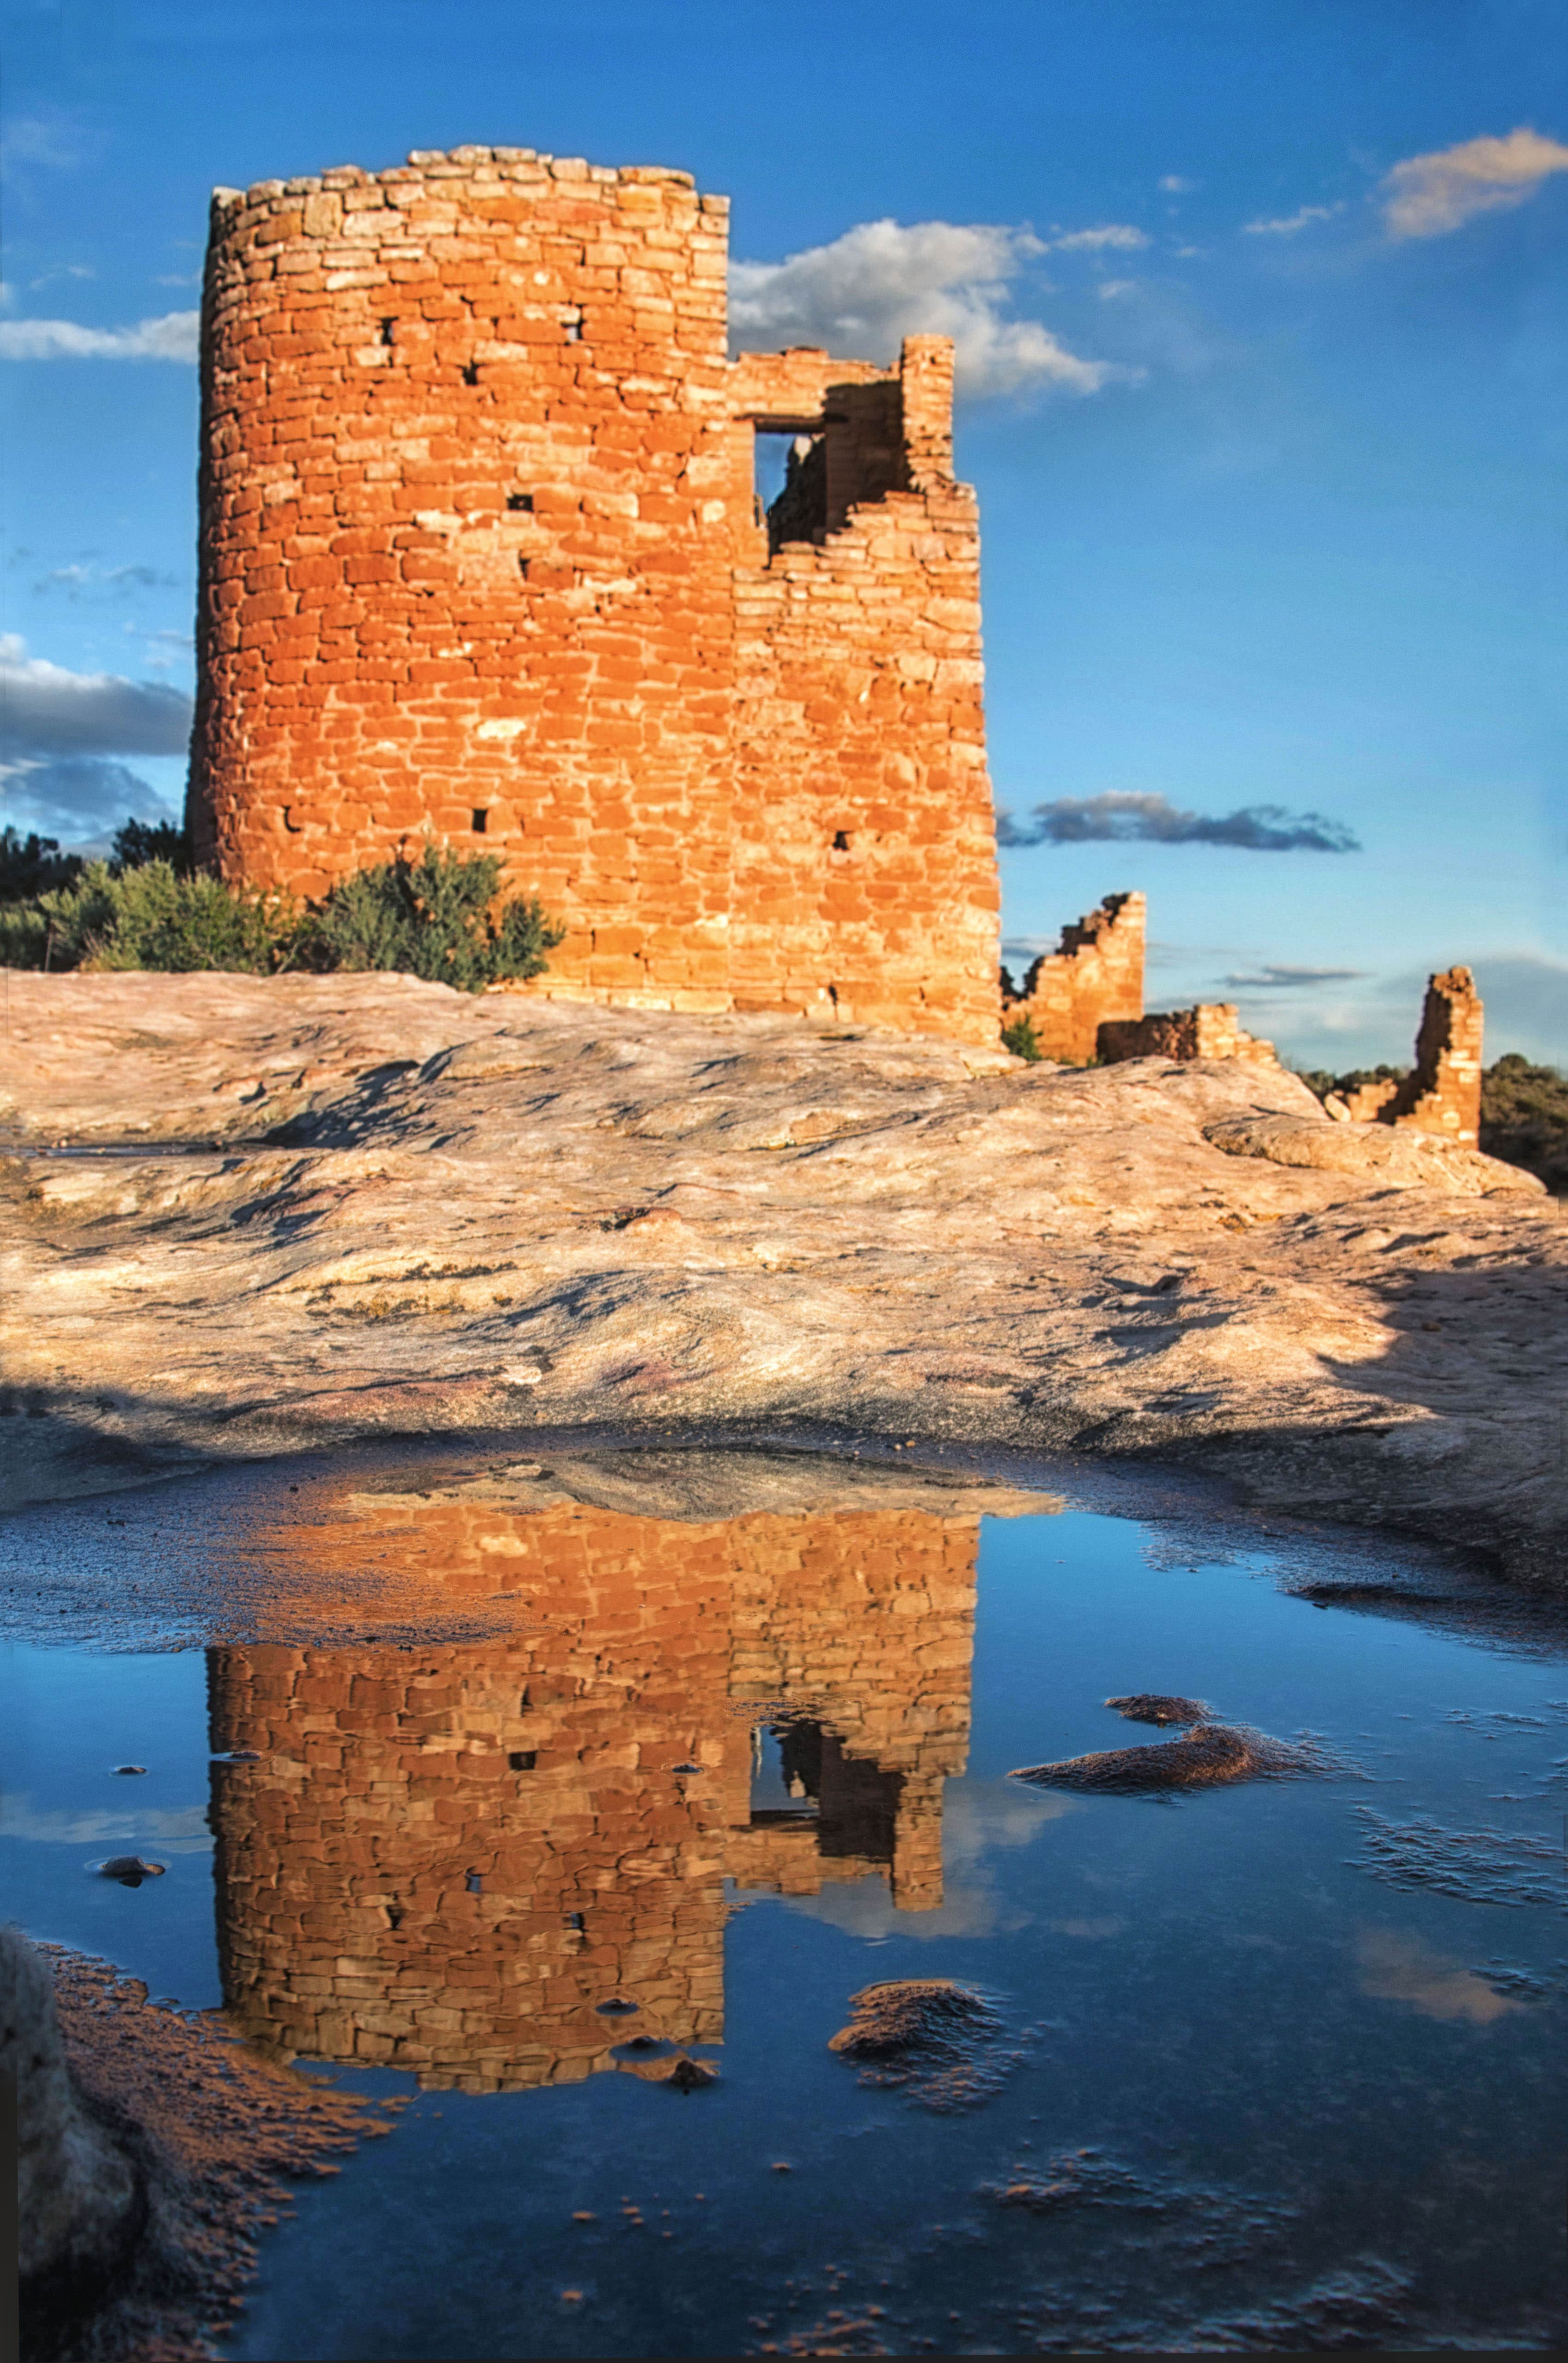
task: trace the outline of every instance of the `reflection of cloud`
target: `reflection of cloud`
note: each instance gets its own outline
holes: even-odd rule
[[[1364,1927],[1357,1935],[1356,1953],[1360,1991],[1373,1998],[1402,2002],[1427,2017],[1485,2025],[1524,2006],[1520,2002],[1494,1991],[1483,1979],[1436,1950],[1417,1935],[1386,1928]]]
[[[62,1809],[34,1807],[26,1792],[0,1796],[0,1836],[43,1843],[82,1845],[133,1845],[156,1842],[164,1851],[193,1853],[209,1852],[214,1845],[204,1805],[181,1809],[72,1812]]]
[[[1505,137],[1481,137],[1405,161],[1393,167],[1383,182],[1386,227],[1393,239],[1428,238],[1450,233],[1485,211],[1518,206],[1536,193],[1546,177],[1568,169],[1568,147],[1520,126]]]
[[[1009,284],[1028,259],[1045,250],[1031,232],[1002,226],[928,222],[904,226],[889,219],[857,225],[829,244],[798,252],[775,264],[736,261],[730,272],[730,321],[735,338],[765,349],[794,344],[818,345],[839,356],[890,361],[906,334],[940,333],[954,338],[961,390],[981,395],[1055,389],[1083,395],[1138,373],[1069,352],[1040,321],[1004,318]]]
[[[1082,1939],[1099,1939],[1113,1936],[1122,1932],[1128,1924],[1121,1918],[1110,1917],[1054,1919],[1043,1924],[1053,1932]]]
[[[1013,1903],[1004,1880],[992,1875],[987,1858],[995,1849],[1029,1846],[1042,1824],[1082,1809],[1077,1799],[1017,1791],[1005,1781],[966,1781],[948,1783],[944,1798],[943,1839],[944,1903],[939,1909],[916,1913],[896,1910],[887,1885],[876,1876],[841,1886],[826,1886],[815,1896],[787,1899],[790,1908],[866,1938],[890,1936],[922,1938],[996,1934],[1030,1925],[1032,1914]]]

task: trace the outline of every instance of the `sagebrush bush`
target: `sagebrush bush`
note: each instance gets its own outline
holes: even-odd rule
[[[546,969],[545,952],[561,941],[565,931],[548,921],[536,899],[513,901],[492,916],[502,867],[496,855],[463,856],[428,841],[417,860],[403,856],[339,882],[312,921],[312,948],[328,966],[350,970],[392,969],[472,992],[502,980],[529,978]]]
[[[178,972],[223,970],[265,974],[291,964],[298,949],[304,918],[298,905],[283,895],[237,893],[206,873],[182,874],[167,860],[155,859],[116,873],[111,862],[89,861],[75,880],[0,915],[0,933],[8,964],[43,967]]]
[[[220,970],[267,975],[289,968],[399,971],[475,993],[492,982],[537,975],[565,931],[549,922],[536,899],[516,899],[496,909],[502,860],[495,854],[466,856],[427,841],[418,858],[404,856],[344,879],[313,909],[283,893],[236,889],[192,866],[185,833],[171,826],[132,823],[116,834],[111,860],[84,862],[46,839],[0,838],[0,884],[14,879],[25,891],[0,896],[0,961],[13,967],[179,971]]]
[[[1010,1053],[1031,1062],[1040,1061],[1044,1055],[1032,1018],[1026,1015],[1003,1026],[1001,1032],[1001,1043]]]

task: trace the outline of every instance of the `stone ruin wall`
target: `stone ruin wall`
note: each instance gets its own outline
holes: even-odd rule
[[[536,893],[569,932],[534,991],[630,1005],[790,1011],[994,1041],[998,893],[981,703],[977,517],[973,494],[951,477],[951,346],[912,338],[891,371],[809,351],[726,359],[727,200],[698,194],[688,175],[470,147],[376,174],[350,169],[215,194],[204,306],[201,579],[191,812],[198,849],[232,880],[312,894],[425,833],[502,857],[510,886]],[[772,533],[754,493],[757,430],[807,438]]]
[[[570,1503],[525,1515],[494,1504],[397,1497],[363,1504],[365,1549],[416,1515],[423,1551],[455,1575],[454,1598],[492,1596],[499,1574],[519,1599],[516,1631],[502,1641],[411,1648],[250,1646],[209,1653],[212,1747],[254,1751],[259,1761],[214,1766],[219,1946],[226,2002],[245,2032],[282,2055],[405,2066],[427,2084],[482,2091],[569,2081],[619,2065],[613,2047],[641,2033],[688,2045],[723,2038],[725,1878],[792,1894],[880,1872],[901,1910],[940,1904],[942,1782],[966,1764],[978,1519],[905,1510],[745,1517],[683,1525]],[[820,1753],[820,1814],[751,1814],[752,1734],[765,1706],[811,1715],[801,1737]],[[604,2016],[598,2005],[624,1998],[637,2015]]]
[[[1099,1055],[1099,1029],[1105,1023],[1135,1021],[1143,1018],[1146,916],[1146,897],[1136,892],[1109,895],[1092,913],[1064,927],[1058,951],[1036,957],[1027,971],[1021,989],[1015,990],[1007,970],[1001,971],[1004,1022],[1030,1019],[1043,1056],[1074,1064],[1086,1064]]]
[[[1439,1135],[1472,1148],[1478,1147],[1484,1045],[1484,1008],[1469,968],[1458,966],[1430,978],[1415,1047],[1415,1066],[1402,1080],[1368,1082],[1342,1094],[1331,1094],[1326,1104],[1330,1114],[1342,1120],[1389,1123]]]
[[[1240,1025],[1237,1004],[1199,1004],[1172,1012],[1149,1014],[1134,1021],[1103,1023],[1097,1037],[1100,1059],[1107,1063],[1157,1056],[1175,1060],[1210,1059],[1240,1059],[1260,1064],[1278,1063],[1274,1044],[1252,1035]]]

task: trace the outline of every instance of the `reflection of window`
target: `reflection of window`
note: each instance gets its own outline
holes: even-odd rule
[[[809,1787],[799,1741],[801,1733],[807,1732],[817,1737],[817,1726],[791,1725],[755,1728],[752,1737],[751,1814],[782,1813],[816,1814],[816,1792]]]
[[[900,1772],[882,1770],[872,1759],[846,1755],[839,1737],[818,1723],[802,1721],[756,1729],[753,1733],[751,1826],[775,1825],[785,1819],[814,1818],[816,1851],[823,1858],[858,1858],[872,1863],[890,1863],[893,1858],[895,1825],[903,1781]]]

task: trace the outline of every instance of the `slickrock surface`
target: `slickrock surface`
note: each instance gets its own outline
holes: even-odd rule
[[[1491,1547],[1519,1578],[1562,1584],[1568,1481],[1568,1224],[1531,1177],[1472,1152],[1328,1120],[1297,1078],[1247,1061],[1056,1070],[937,1042],[451,993],[394,977],[11,976],[4,1064],[5,1319],[6,1466],[13,1502],[94,1491],[166,1466],[372,1435],[614,1422],[671,1435],[723,1423],[1201,1462],[1263,1504]],[[194,1154],[61,1155],[57,1144],[209,1142]]]

